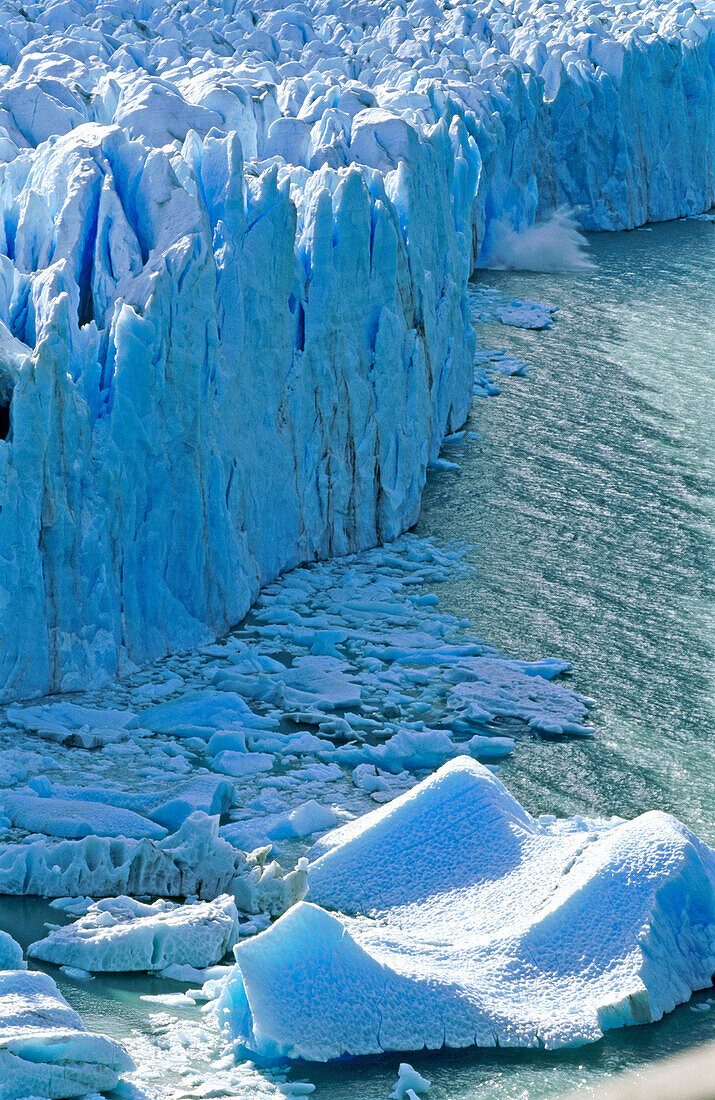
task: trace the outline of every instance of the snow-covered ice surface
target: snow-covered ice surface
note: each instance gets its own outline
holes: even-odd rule
[[[47,974],[17,970],[0,970],[0,1099],[5,1100],[51,1100],[85,1096],[116,1087],[121,1074],[134,1068],[132,1061],[115,1040],[88,1032],[77,1014],[62,997],[52,979]]]
[[[467,414],[473,382],[473,344],[465,283],[475,262],[532,263],[532,251],[574,249],[572,229],[548,216],[569,207],[586,227],[618,228],[705,211],[713,200],[712,23],[707,4],[492,1],[482,9],[466,4],[311,1],[285,10],[271,0],[184,5],[131,0],[24,5],[2,0],[0,61],[0,436],[0,691],[8,698],[90,688],[160,655],[198,645],[239,621],[260,589],[287,567],[391,539],[415,521],[427,466]],[[122,745],[122,725],[92,735]]]
[[[652,811],[629,822],[531,818],[487,769],[466,757],[451,762],[395,801],[328,835],[311,851],[309,896],[256,939],[238,945],[236,970],[227,980],[216,1008],[224,1027],[242,1047],[260,1056],[324,1060],[386,1051],[478,1045],[560,1047],[594,1041],[610,1028],[656,1020],[712,981],[715,970],[715,853],[672,817]],[[326,912],[326,908],[353,915],[353,920]]]

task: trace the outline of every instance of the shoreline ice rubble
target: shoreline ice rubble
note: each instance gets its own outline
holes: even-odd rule
[[[470,408],[474,348],[465,285],[471,270],[514,234],[561,207],[579,208],[583,227],[617,229],[705,210],[713,201],[712,18],[689,3],[491,0],[486,5],[318,0],[286,7],[268,0],[149,4],[146,0],[18,4],[3,0],[0,12],[0,525],[0,694],[7,699],[93,687],[155,657],[195,647],[239,621],[263,585],[302,561],[344,553],[393,538],[415,521],[427,465]]]
[[[715,965],[715,853],[671,816],[653,811],[630,821],[595,822],[582,819],[531,818],[488,770],[468,758],[458,758],[396,800],[325,836],[314,848],[309,867],[309,895],[261,935],[235,948],[237,964],[225,983],[216,1008],[220,1022],[241,1049],[261,1058],[298,1058],[321,1061],[352,1055],[476,1045],[561,1047],[595,1041],[606,1029],[656,1020],[712,982]]]

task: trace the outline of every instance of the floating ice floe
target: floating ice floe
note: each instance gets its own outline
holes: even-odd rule
[[[431,1083],[414,1069],[409,1063],[401,1063],[398,1070],[398,1080],[390,1095],[390,1100],[411,1100],[430,1091]]]
[[[6,716],[9,723],[23,729],[31,730],[43,739],[59,742],[68,746],[92,749],[125,740],[128,736],[127,727],[136,723],[136,716],[132,711],[84,707],[70,702],[62,701],[30,707],[7,707]]]
[[[474,316],[479,322],[498,321],[505,325],[529,329],[541,329],[550,327],[554,319],[553,314],[557,312],[558,307],[529,300],[512,299],[504,298],[495,288],[478,284],[470,286],[470,298],[475,308]],[[481,348],[477,350],[477,360],[484,353]]]
[[[76,1012],[68,1005],[49,976],[39,971],[0,971],[0,1100],[26,1100],[31,1097],[52,1100],[86,1096],[115,1088],[122,1074],[134,1069],[133,1062],[118,1043],[109,1038],[89,1032]]]
[[[21,946],[6,932],[0,930],[0,971],[7,970],[25,969],[26,965],[23,960],[23,952]]]
[[[162,901],[146,904],[126,896],[101,901],[91,904],[86,914],[70,925],[52,930],[48,936],[27,948],[29,957],[91,972],[154,971],[173,966],[186,966],[202,969],[217,964],[238,940],[238,914],[233,897],[223,895],[210,902],[176,905]]]
[[[485,767],[461,757],[391,803],[327,835],[312,849],[308,897],[257,938],[237,945],[235,972],[228,978],[216,1008],[223,1025],[237,1043],[256,1056],[321,1060],[386,1051],[478,1045],[562,1047],[596,1040],[609,1028],[656,1020],[712,981],[715,965],[715,853],[672,817],[655,811],[630,821],[534,820]]]
[[[515,299],[509,302],[494,306],[495,317],[503,324],[528,329],[542,329],[551,326],[556,308],[533,301]]]
[[[147,811],[147,816],[172,831],[176,831],[193,812],[200,811],[210,816],[219,816],[229,810],[233,796],[233,786],[229,781],[218,776],[207,774],[193,776],[185,781],[177,783],[170,797],[158,800]]]
[[[95,802],[38,796],[31,794],[9,794],[0,800],[0,807],[13,826],[31,833],[39,833],[51,837],[78,839],[90,836],[109,838],[119,837],[137,840],[144,838],[160,840],[167,836],[167,829],[130,810]]]
[[[338,822],[337,816],[331,808],[312,799],[293,809],[274,814],[266,814],[262,816],[239,820],[220,828],[220,835],[239,848],[251,850],[264,845],[270,846],[276,841],[304,838],[327,830],[335,826]]]

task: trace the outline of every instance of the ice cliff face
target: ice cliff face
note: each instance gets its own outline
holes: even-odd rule
[[[713,200],[712,21],[689,4],[583,3],[456,5],[333,2],[150,4],[144,0],[75,1],[0,7],[0,570],[0,690],[4,698],[97,685],[133,663],[196,644],[239,620],[262,585],[297,562],[360,548],[394,536],[415,520],[427,463],[466,415],[471,397],[473,345],[464,285],[472,267],[506,231],[519,230],[559,205],[581,206],[585,226],[615,229],[702,210]]]

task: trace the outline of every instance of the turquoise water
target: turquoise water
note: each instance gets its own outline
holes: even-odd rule
[[[542,740],[514,728],[519,744],[499,775],[532,812],[632,815],[652,807],[672,811],[711,843],[715,841],[713,693],[713,546],[715,526],[715,442],[712,317],[715,307],[713,224],[693,221],[656,226],[652,230],[590,237],[595,270],[568,275],[485,272],[479,281],[507,296],[548,301],[560,307],[552,329],[534,332],[490,324],[478,326],[478,341],[531,362],[530,377],[500,380],[501,396],[475,400],[465,441],[444,451],[461,469],[430,474],[416,533],[442,541],[463,540],[475,570],[439,586],[442,608],[472,620],[484,637],[507,655],[529,658],[560,656],[573,662],[572,686],[595,699],[593,739]],[[408,1056],[411,1063],[433,1081],[433,1100],[538,1100],[602,1082],[605,1076],[715,1038],[715,1003],[711,989],[657,1024],[614,1032],[595,1045],[563,1052],[488,1050]],[[85,985],[48,968],[89,1027],[124,1039],[139,1058],[156,1061],[156,1080],[164,1097],[220,1096],[256,1100],[264,1095],[259,1076],[232,1087],[220,1073],[212,1087],[206,1082],[226,1049],[210,1036],[204,1048],[194,1040],[204,1019],[198,1011],[139,999],[185,988],[140,975],[102,976]],[[382,1100],[390,1094],[402,1055],[341,1065],[296,1067],[289,1076],[316,1084],[315,1100]],[[42,921],[63,919],[44,903],[31,899],[0,899],[0,926],[9,927],[24,946],[42,934]],[[169,1040],[185,1023],[194,1077],[183,1074],[176,1054],[184,1040]]]

